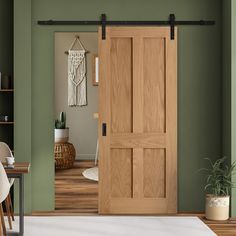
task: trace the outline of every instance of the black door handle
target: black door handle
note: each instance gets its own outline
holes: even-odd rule
[[[106,136],[106,123],[102,123],[102,136]]]

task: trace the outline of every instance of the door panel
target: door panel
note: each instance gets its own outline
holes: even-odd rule
[[[132,196],[132,149],[111,149],[110,156],[111,154],[111,197],[124,197],[131,198]]]
[[[143,112],[144,118],[143,117],[144,124],[144,132],[165,132],[165,40],[157,38],[144,38],[144,48],[143,57],[145,60],[143,64],[144,72],[144,114]]]
[[[166,167],[165,162],[166,162],[165,155],[165,149],[144,149],[144,166],[144,197],[147,198],[164,198],[166,195],[165,187],[166,183],[165,174]]]
[[[112,73],[110,78],[111,80],[111,86],[110,84],[111,94],[110,98],[111,100],[111,129],[112,133],[132,132],[132,69],[132,56],[131,52],[132,48],[132,42],[131,38],[116,38],[111,41],[111,45],[110,58],[111,62],[110,64]]]
[[[170,40],[170,32],[169,27],[106,27],[106,40],[101,40],[101,29],[99,29],[99,67],[99,143],[100,147],[99,174],[99,214],[141,214],[176,213],[177,191],[177,76],[177,59],[176,40]],[[102,126],[105,122],[107,126],[106,136],[102,136]]]

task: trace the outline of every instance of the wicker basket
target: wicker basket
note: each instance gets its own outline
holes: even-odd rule
[[[55,143],[54,145],[54,149],[55,167],[57,169],[65,169],[72,168],[74,163],[76,153],[73,144],[69,143]]]

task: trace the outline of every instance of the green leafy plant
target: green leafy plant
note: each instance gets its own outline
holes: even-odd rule
[[[59,119],[56,119],[55,122],[55,128],[58,129],[65,129],[66,127],[66,113],[65,112],[61,112],[60,115]]]
[[[226,161],[227,157],[223,157],[213,162],[208,158],[205,159],[209,162],[210,166],[209,168],[204,168],[200,169],[207,172],[205,190],[215,196],[225,196],[229,195],[231,190],[234,186],[232,181],[231,179],[232,175],[236,172],[234,172],[236,166],[236,162],[235,162],[229,166]]]

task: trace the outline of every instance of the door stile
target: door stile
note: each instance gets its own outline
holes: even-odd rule
[[[166,69],[165,67],[166,75],[166,134],[166,171],[167,169],[166,178],[166,194],[168,209],[168,213],[176,213],[177,209],[177,149],[177,52],[176,54],[177,46],[177,39],[173,40],[165,40],[166,46]],[[177,35],[177,29],[175,29],[175,35]]]
[[[110,73],[110,44],[109,31],[107,28],[107,36],[106,40],[99,40],[99,59],[104,63],[99,63],[99,101],[100,99],[99,108],[99,147],[100,145],[99,154],[99,196],[104,196],[99,198],[99,214],[106,214],[110,212],[110,191],[111,185],[110,180],[111,182],[110,176],[105,176],[105,174],[110,168],[110,158],[109,160],[110,152],[110,136],[110,131],[111,127],[110,122],[111,121],[110,114],[111,114],[110,109],[110,79],[109,81]],[[106,125],[106,136],[102,136],[102,126],[104,122]],[[101,30],[99,30],[98,38],[101,38]]]
[[[133,54],[133,133],[138,134],[143,133],[143,58],[142,54],[143,50],[143,38],[140,36],[134,36],[133,39],[133,49],[134,47]],[[143,198],[143,147],[136,148],[136,146],[133,150],[133,198]]]

